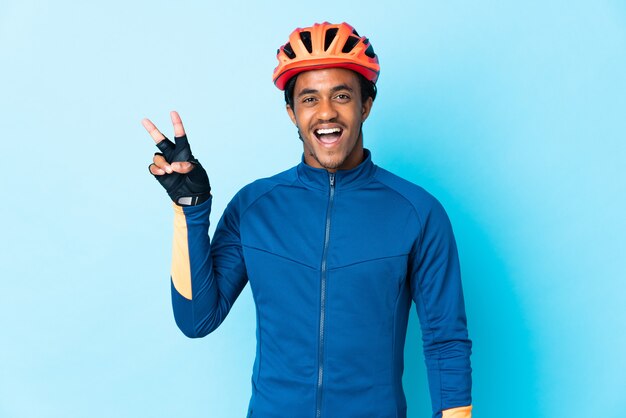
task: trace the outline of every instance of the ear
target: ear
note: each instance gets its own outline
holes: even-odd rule
[[[298,126],[297,125],[297,123],[295,114],[292,108],[288,103],[286,106],[286,108],[287,112],[294,125]]]
[[[373,101],[372,97],[368,97],[364,103],[362,105],[362,122],[364,122],[368,117],[370,112],[373,105]]]

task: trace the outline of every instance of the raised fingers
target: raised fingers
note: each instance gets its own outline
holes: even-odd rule
[[[175,137],[181,137],[185,135],[185,131],[183,126],[182,121],[179,115],[176,111],[171,111],[170,114],[174,130]]]
[[[165,137],[156,127],[149,119],[145,118],[142,120],[142,124],[144,127],[148,132],[153,139],[155,143],[158,143],[162,141]]]

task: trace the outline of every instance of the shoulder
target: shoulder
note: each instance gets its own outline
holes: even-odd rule
[[[444,211],[443,206],[435,197],[422,187],[391,172],[378,166],[375,175],[376,180],[387,188],[403,197],[415,210],[420,217],[424,217],[433,211],[437,212]]]
[[[423,233],[434,235],[442,234],[451,237],[453,236],[451,223],[447,213],[440,201],[422,187],[388,171],[379,167],[377,167],[376,177],[379,182],[403,197],[412,207],[420,225]]]
[[[248,184],[239,190],[232,200],[230,206],[236,204],[241,212],[245,211],[249,207],[262,197],[272,191],[278,186],[285,185],[289,185],[296,181],[297,177],[296,170],[296,166],[289,169],[269,177],[258,179],[253,182]]]

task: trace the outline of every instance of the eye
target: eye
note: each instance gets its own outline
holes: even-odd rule
[[[302,99],[302,103],[309,104],[314,102],[315,100],[315,98],[313,97],[306,97]]]
[[[335,96],[335,99],[341,102],[346,102],[350,100],[350,96],[348,94],[344,93],[340,93]]]

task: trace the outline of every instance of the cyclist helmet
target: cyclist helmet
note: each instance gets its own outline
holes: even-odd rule
[[[338,67],[350,69],[359,73],[372,83],[376,83],[380,70],[378,59],[368,39],[360,36],[352,26],[346,23],[334,24],[324,23],[305,28],[297,28],[291,34],[287,43],[279,48],[277,52],[278,65],[275,69],[273,75],[273,81],[280,90],[284,90],[289,79],[298,74],[308,70]]]

